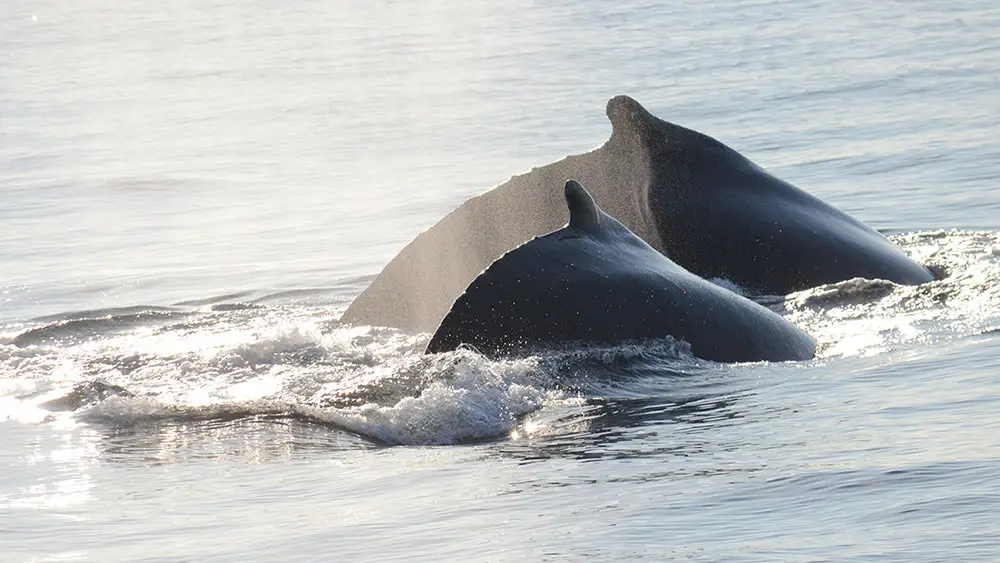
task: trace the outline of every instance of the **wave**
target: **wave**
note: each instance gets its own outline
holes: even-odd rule
[[[189,315],[188,313],[162,308],[127,308],[124,313],[119,310],[107,311],[95,311],[91,317],[86,313],[72,313],[70,317],[26,330],[15,336],[10,342],[19,347],[59,344],[75,344],[111,335],[141,326],[148,327],[171,322]]]
[[[23,388],[15,395],[18,405],[0,409],[0,417],[38,423],[68,411],[80,421],[118,426],[163,421],[185,422],[246,417],[292,417],[360,436],[374,444],[445,444],[505,437],[515,430],[525,416],[541,408],[601,388],[601,378],[580,377],[581,372],[613,374],[635,365],[660,361],[694,362],[683,345],[671,340],[559,351],[513,360],[491,360],[467,348],[440,355],[423,355],[427,335],[412,336],[385,329],[343,328],[325,333],[312,323],[282,321],[247,332],[247,326],[231,318],[227,331],[188,333],[186,328],[173,336],[168,331],[136,340],[108,340],[100,346],[77,346],[72,353],[41,349],[8,351],[3,363],[17,372],[21,381],[33,376],[29,390]],[[54,371],[55,363],[71,361],[68,374]],[[189,345],[185,351],[176,348],[180,342]]]
[[[136,425],[156,421],[176,423],[212,419],[286,417],[360,437],[369,444],[444,444],[509,437],[574,433],[579,428],[656,412],[662,405],[666,416],[682,416],[685,402],[740,393],[738,372],[781,369],[794,379],[811,364],[727,366],[695,359],[686,344],[669,339],[602,347],[586,346],[539,351],[521,359],[492,361],[468,348],[441,355],[423,355],[429,335],[409,335],[391,329],[339,326],[337,307],[328,306],[329,289],[318,289],[257,296],[240,292],[163,307],[133,307],[69,313],[32,320],[27,328],[2,327],[0,345],[0,418],[35,423],[67,416],[88,424]],[[782,297],[768,296],[755,298],[812,333],[821,344],[818,362],[911,350],[960,338],[995,333],[1000,323],[1000,233],[989,231],[936,231],[891,235],[916,260],[941,264],[951,275],[920,286],[899,286],[886,281],[854,279]]]

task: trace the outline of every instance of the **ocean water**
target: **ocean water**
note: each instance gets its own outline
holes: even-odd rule
[[[1000,6],[991,2],[806,2],[717,0],[688,5],[648,2],[275,2],[271,0],[107,3],[10,0],[0,10],[0,561],[997,561],[1000,557],[1000,38]],[[468,351],[423,357],[427,336],[337,324],[346,306],[402,246],[464,200],[529,169],[598,146],[611,134],[603,104],[615,94],[630,94],[660,117],[717,137],[769,170],[884,231],[915,259],[945,267],[950,277],[916,288],[858,279],[766,302],[817,337],[820,355],[807,363],[723,365],[694,359],[676,342],[569,350],[511,361],[491,361]]]

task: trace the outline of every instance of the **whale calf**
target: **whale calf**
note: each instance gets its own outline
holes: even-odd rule
[[[351,304],[340,320],[348,324],[386,326],[413,332],[432,332],[470,282],[501,255],[533,237],[560,228],[564,215],[562,198],[550,188],[573,177],[586,185],[599,205],[656,250],[699,277],[726,279],[754,293],[777,295],[856,277],[884,279],[903,284],[917,284],[934,279],[930,271],[911,260],[879,233],[824,202],[775,177],[724,144],[704,134],[658,119],[629,96],[616,96],[607,103],[607,115],[613,127],[610,139],[602,147],[530,171],[463,203],[405,247]]]
[[[527,242],[501,256],[469,284],[444,317],[425,350],[429,353],[445,352],[467,343],[488,356],[499,356],[547,345],[570,343],[615,343],[669,336],[689,343],[696,357],[723,362],[806,360],[815,356],[814,339],[772,311],[686,271],[643,241],[615,218],[601,210],[580,182],[569,180],[563,192],[571,217],[565,227]]]

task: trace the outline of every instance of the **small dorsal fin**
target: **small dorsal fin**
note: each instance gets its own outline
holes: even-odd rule
[[[592,230],[597,228],[600,224],[601,211],[589,193],[580,182],[570,179],[565,186],[565,197],[570,214],[569,227],[582,230]]]

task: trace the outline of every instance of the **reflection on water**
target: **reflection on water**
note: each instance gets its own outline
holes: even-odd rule
[[[101,461],[134,465],[151,465],[221,461],[252,463],[273,463],[317,455],[335,457],[338,451],[373,448],[371,441],[312,422],[297,420],[285,416],[273,417],[258,416],[233,420],[217,419],[202,421],[161,421],[123,426],[112,425],[101,430],[95,449]]]
[[[97,496],[92,472],[93,466],[98,460],[97,433],[93,429],[81,428],[68,421],[56,421],[50,425],[45,433],[49,435],[49,440],[31,439],[26,432],[17,437],[26,438],[25,442],[4,444],[12,448],[19,445],[17,451],[24,452],[19,463],[13,464],[5,470],[0,495],[0,507],[4,507],[12,515],[41,511],[56,518],[72,520],[86,519],[86,504]]]

